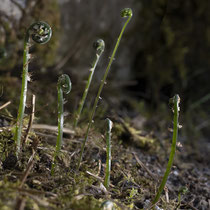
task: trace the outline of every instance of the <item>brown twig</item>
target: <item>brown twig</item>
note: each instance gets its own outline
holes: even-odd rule
[[[150,175],[153,180],[158,181],[157,177],[146,167],[144,163],[140,161],[140,160],[134,152],[131,154],[133,154],[138,164]]]
[[[33,150],[31,157],[29,159],[28,164],[23,176],[20,186],[21,189],[26,180],[33,166],[34,161],[35,151]]]
[[[164,191],[165,191],[166,202],[169,203],[169,198],[168,189],[165,185]]]
[[[57,132],[57,126],[48,125],[44,124],[33,124],[32,127],[34,129],[46,130],[53,131]],[[69,134],[73,134],[76,133],[72,130],[67,128],[64,128],[63,131],[63,133]]]
[[[6,107],[11,104],[11,101],[8,101],[8,102],[4,104],[1,106],[0,105],[0,110]]]
[[[103,179],[100,177],[88,171],[86,171],[87,174],[93,177],[99,181],[103,183]],[[114,185],[110,184],[111,187],[114,187]]]
[[[86,171],[87,174],[102,182],[103,182],[103,179],[100,177],[88,171]]]

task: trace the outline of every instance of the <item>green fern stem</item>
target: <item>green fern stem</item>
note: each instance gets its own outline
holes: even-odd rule
[[[105,45],[104,41],[102,39],[98,39],[95,43],[94,41],[93,47],[95,48],[96,52],[96,54],[93,62],[92,63],[89,76],[88,79],[82,98],[79,104],[79,107],[76,113],[74,123],[74,127],[75,129],[77,125],[83,108],[85,102],[89,89],[94,73],[95,69],[97,65],[101,55],[102,55],[103,51],[104,51]]]
[[[160,186],[153,202],[153,205],[157,203],[164,188],[171,170],[174,158],[176,147],[177,138],[178,134],[178,129],[179,125],[178,121],[179,113],[179,108],[180,98],[178,94],[177,94],[172,98],[173,108],[174,117],[173,122],[173,134],[172,141],[171,150],[170,154],[169,159],[165,173],[160,185]]]
[[[132,17],[132,10],[129,8],[125,8],[127,9],[123,9],[121,13],[121,17],[128,17],[128,18],[123,27],[121,31],[115,46],[109,62],[104,74],[103,78],[99,87],[97,95],[95,99],[94,103],[89,120],[88,126],[86,132],[85,138],[82,144],[82,146],[80,154],[78,163],[77,168],[79,171],[80,163],[81,163],[84,150],[86,142],[87,141],[90,129],[93,122],[93,120],[95,113],[100,97],[103,87],[106,82],[107,77],[110,70],[110,68],[114,59],[115,55],[119,45],[123,34],[127,25],[131,19]]]
[[[110,184],[110,180],[111,164],[111,132],[113,124],[111,120],[108,118],[107,117],[108,127],[108,128],[106,136],[106,168],[105,177],[104,186],[108,189]]]
[[[54,170],[55,166],[56,158],[59,154],[61,149],[63,138],[63,134],[64,116],[64,102],[63,93],[67,94],[70,93],[72,85],[71,86],[71,81],[68,75],[67,74],[63,74],[59,77],[58,82],[57,88],[58,94],[58,132],[56,144],[56,149],[54,155],[54,157],[51,169],[51,173],[52,175],[54,174]]]
[[[20,101],[17,117],[17,121],[15,131],[14,139],[16,143],[17,150],[16,151],[16,155],[18,156],[20,152],[21,148],[21,135],[23,123],[23,120],[25,108],[27,93],[28,70],[28,66],[30,59],[29,49],[30,47],[30,37],[31,37],[33,41],[40,44],[44,44],[48,42],[50,40],[52,33],[50,26],[46,23],[42,21],[38,21],[40,22],[36,22],[29,27],[26,33],[25,39],[24,42],[23,65],[22,79],[22,83]]]
[[[18,111],[17,121],[16,125],[15,134],[14,138],[16,142],[17,152],[17,156],[20,152],[21,142],[21,134],[23,122],[23,118],[24,114],[26,100],[27,88],[27,83],[28,67],[28,63],[29,45],[29,37],[27,33],[25,40],[24,45],[23,64],[22,81],[21,94],[20,99],[20,103]]]

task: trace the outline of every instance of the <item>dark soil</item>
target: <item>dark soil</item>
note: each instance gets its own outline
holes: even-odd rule
[[[54,176],[50,173],[56,141],[56,132],[43,130],[45,129],[34,130],[24,148],[18,161],[15,154],[15,148],[10,127],[1,129],[0,155],[0,209],[111,209],[126,209],[146,209],[150,207],[160,182],[165,170],[170,151],[171,139],[170,132],[162,135],[155,131],[148,133],[143,130],[135,128],[131,123],[137,120],[126,120],[131,122],[130,123],[113,119],[114,125],[112,133],[112,160],[111,181],[110,188],[106,189],[103,184],[105,175],[106,149],[105,139],[102,132],[92,129],[86,147],[82,163],[79,172],[75,170],[78,161],[81,144],[85,134],[86,126],[82,126],[74,131],[70,134],[64,133],[64,140],[61,154],[57,160]],[[156,209],[195,209],[206,210],[210,208],[210,173],[208,153],[209,144],[203,140],[203,148],[202,152],[187,144],[183,144],[182,147],[178,146],[174,163],[171,173],[167,182],[167,186],[158,203]],[[23,177],[27,178],[23,181]],[[30,156],[32,161],[29,161]]]

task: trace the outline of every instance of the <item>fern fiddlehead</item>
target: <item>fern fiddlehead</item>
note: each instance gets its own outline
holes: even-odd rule
[[[62,142],[63,136],[63,125],[64,119],[63,108],[64,104],[63,93],[67,94],[70,93],[71,89],[72,86],[71,81],[68,75],[67,74],[63,74],[59,77],[57,86],[58,94],[58,135],[57,137],[56,150],[58,154],[61,149]]]
[[[64,115],[64,102],[63,93],[68,94],[70,93],[72,86],[71,81],[68,75],[67,74],[63,74],[59,77],[57,85],[58,97],[58,133],[57,137],[56,148],[54,156],[54,158],[51,170],[51,173],[53,176],[54,172],[56,158],[59,154],[61,149],[63,137],[63,133]]]
[[[44,44],[48,42],[50,39],[52,35],[52,31],[50,26],[46,23],[42,21],[39,21],[34,23],[30,26],[26,32],[24,43],[23,62],[22,83],[20,101],[17,118],[17,121],[15,131],[14,139],[16,143],[17,150],[16,151],[17,157],[20,152],[21,148],[21,133],[22,129],[25,106],[27,94],[27,90],[28,70],[28,66],[30,58],[29,50],[30,46],[30,38],[36,43],[40,44]]]
[[[76,113],[74,123],[74,127],[76,127],[78,123],[80,116],[81,113],[87,96],[88,92],[92,79],[94,72],[99,60],[101,55],[102,55],[103,51],[104,51],[105,45],[104,41],[101,39],[99,39],[93,43],[93,47],[96,51],[96,54],[91,66],[90,72],[86,86],[81,100],[79,104],[79,107]]]
[[[173,104],[173,106],[172,110],[174,115],[173,124],[173,134],[172,141],[171,150],[167,166],[166,170],[160,185],[158,191],[152,204],[154,204],[153,205],[157,203],[164,188],[171,170],[175,153],[176,149],[176,144],[178,135],[178,131],[179,125],[178,120],[180,108],[179,109],[180,98],[178,94],[177,94],[172,98],[171,98],[169,102],[172,104]]]
[[[110,70],[110,68],[114,59],[116,52],[118,48],[123,34],[127,25],[131,19],[132,17],[132,11],[130,8],[126,8],[121,11],[121,17],[123,18],[127,18],[127,20],[124,24],[122,29],[118,38],[111,56],[110,60],[106,69],[103,77],[101,81],[101,83],[99,87],[97,95],[95,99],[94,103],[89,120],[89,121],[86,133],[85,138],[82,144],[81,150],[77,167],[78,171],[81,163],[84,150],[86,142],[87,141],[90,129],[93,122],[93,120],[95,113],[100,97],[103,87],[106,82],[107,77]]]

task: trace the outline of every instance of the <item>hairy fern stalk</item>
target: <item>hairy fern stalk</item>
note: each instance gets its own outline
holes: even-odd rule
[[[55,166],[56,158],[59,154],[61,149],[63,138],[63,134],[64,116],[64,102],[63,93],[68,94],[70,93],[72,86],[71,81],[68,75],[67,74],[63,74],[59,77],[57,86],[58,96],[58,132],[56,144],[56,149],[54,154],[54,158],[51,170],[51,174],[53,175],[54,174],[54,170]]]
[[[41,21],[33,23],[26,32],[24,43],[23,63],[22,82],[21,94],[20,98],[20,102],[18,111],[17,120],[15,131],[14,139],[16,143],[16,155],[18,156],[20,152],[21,148],[21,134],[22,130],[24,113],[26,104],[27,91],[28,73],[28,65],[30,61],[30,57],[29,50],[31,44],[30,42],[30,38],[36,43],[40,44],[44,44],[48,42],[51,39],[52,33],[51,27],[45,22]]]
[[[170,154],[169,159],[166,170],[160,185],[157,193],[154,199],[153,204],[153,205],[157,203],[164,188],[171,170],[175,154],[176,149],[176,145],[178,134],[179,123],[178,122],[179,113],[180,107],[179,109],[180,98],[178,94],[176,94],[169,102],[173,104],[173,108],[172,110],[174,114],[173,125],[173,134],[172,141],[171,150]]]
[[[90,72],[86,86],[81,100],[79,104],[79,107],[76,113],[74,123],[74,127],[75,129],[77,125],[83,108],[88,92],[90,86],[95,70],[95,69],[102,54],[104,50],[105,46],[105,44],[103,40],[102,39],[98,39],[98,40],[94,42],[93,46],[96,51],[96,54],[93,62],[92,63],[91,67]]]
[[[119,46],[121,39],[127,25],[130,21],[132,17],[132,11],[130,8],[126,8],[121,11],[121,17],[124,18],[128,18],[126,22],[125,22],[118,38],[112,54],[110,60],[106,69],[103,77],[101,81],[101,83],[99,87],[97,95],[95,99],[91,113],[89,120],[88,127],[86,131],[86,133],[84,141],[83,141],[81,150],[79,160],[77,166],[78,171],[81,163],[84,150],[86,142],[88,138],[89,132],[93,122],[93,120],[96,110],[100,97],[102,91],[105,83],[113,61],[117,50]]]

